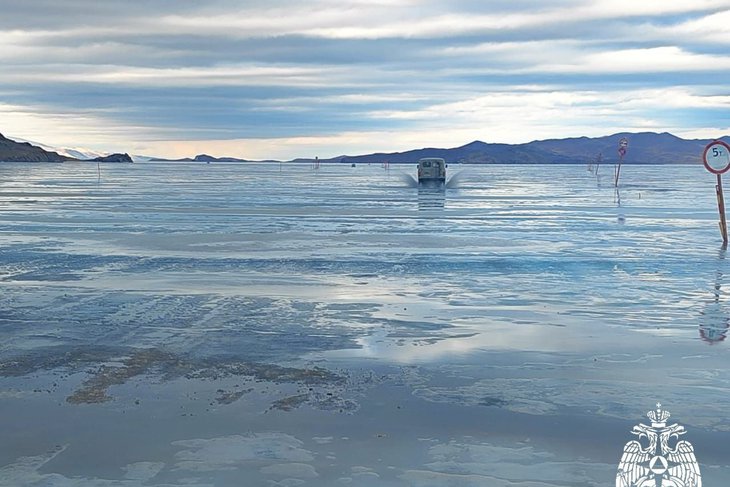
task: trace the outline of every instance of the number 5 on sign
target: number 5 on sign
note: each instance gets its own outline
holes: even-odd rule
[[[722,174],[726,172],[730,169],[730,146],[722,141],[715,141],[706,146],[703,156],[704,164],[707,170],[715,174]]]

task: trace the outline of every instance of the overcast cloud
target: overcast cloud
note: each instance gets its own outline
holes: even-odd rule
[[[403,150],[427,146],[455,147],[477,139],[489,142],[522,142],[549,137],[598,136],[626,130],[670,131],[680,136],[710,138],[730,133],[730,0],[594,1],[560,0],[462,1],[392,0],[225,1],[157,0],[118,2],[91,0],[0,0],[0,133],[51,144],[174,157],[207,153],[252,158],[330,157],[342,154]]]

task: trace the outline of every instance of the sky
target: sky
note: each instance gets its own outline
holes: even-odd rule
[[[730,134],[730,0],[511,0],[305,0],[131,0],[123,2],[91,0],[0,0],[0,133],[53,145],[174,158],[206,154],[254,159],[321,158],[432,147],[457,147],[473,141],[519,143],[540,139],[606,135],[626,131],[667,131],[686,138],[712,138]]]

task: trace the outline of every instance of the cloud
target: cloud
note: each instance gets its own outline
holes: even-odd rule
[[[723,72],[730,69],[730,56],[722,56],[693,53],[674,46],[665,46],[653,48],[628,49],[600,52],[579,57],[572,62],[538,66],[533,70],[546,73],[551,72],[584,73],[622,73],[626,74],[643,73],[682,72]]]
[[[231,155],[253,159],[289,159],[293,157],[329,157],[379,151],[390,152],[430,146],[450,147],[476,140],[517,143],[564,136],[566,132],[599,137],[624,130],[646,130],[682,132],[682,116],[688,110],[718,112],[729,109],[730,98],[725,95],[697,93],[689,87],[607,92],[549,90],[527,85],[491,92],[447,103],[435,103],[429,99],[409,99],[409,95],[387,97],[334,95],[311,102],[307,97],[271,100],[270,105],[250,106],[247,111],[261,115],[244,121],[235,119],[234,107],[224,106],[226,98],[208,100],[214,114],[214,120],[191,120],[183,125],[173,109],[161,119],[168,127],[166,135],[159,126],[149,126],[149,135],[136,136],[132,143],[117,148],[140,154],[165,154],[171,157],[183,157],[205,152],[220,156]],[[43,139],[43,132],[57,130],[56,125],[66,125],[72,114],[57,114],[49,118],[33,113],[18,113],[20,107],[0,106],[0,113],[16,127],[26,132],[39,131],[31,140]],[[91,112],[83,126],[78,119],[73,122],[82,128],[72,129],[86,137],[101,137],[116,150],[113,136],[130,137],[135,133],[123,125],[115,126],[116,119],[104,120],[104,114]],[[330,119],[337,119],[339,108],[350,106],[360,114],[360,119],[377,127],[347,128],[345,120],[339,130],[331,130],[323,123],[311,119],[319,114],[331,112]],[[256,127],[257,121],[272,120],[272,113],[281,113],[282,121],[290,128],[287,134],[278,125]],[[188,126],[188,139],[168,140],[179,126]],[[220,130],[233,135],[229,138],[215,137],[215,126]],[[646,114],[662,114],[664,121],[656,121]],[[230,125],[222,124],[221,117],[227,112]],[[250,133],[248,137],[237,136],[236,131]],[[693,136],[702,137],[702,133],[687,131]],[[297,130],[291,130],[295,124],[301,125]],[[411,130],[402,130],[401,126],[409,126]],[[558,127],[553,120],[561,120]],[[387,106],[401,107],[396,110]]]
[[[206,2],[152,0],[136,6],[78,0],[63,2],[36,0],[7,6],[0,22],[0,106],[5,117],[0,131],[51,144],[130,152],[140,145],[164,152],[153,154],[174,157],[181,146],[200,147],[202,152],[222,154],[225,147],[250,148],[255,157],[294,158],[317,146],[324,157],[371,150],[368,144],[346,145],[369,139],[373,150],[407,149],[403,144],[431,140],[445,146],[457,146],[479,137],[504,142],[549,136],[599,135],[640,126],[693,134],[703,127],[719,130],[730,122],[722,113],[728,93],[722,81],[730,68],[727,52],[730,0],[645,2],[568,0],[495,2],[414,0],[348,1],[316,0],[305,4],[288,0],[241,2],[222,0]],[[681,102],[669,97],[658,111],[656,99],[662,93],[682,93]],[[619,114],[610,99],[629,99]]]

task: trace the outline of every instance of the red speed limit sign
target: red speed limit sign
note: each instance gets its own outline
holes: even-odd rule
[[[723,141],[718,140],[710,143],[706,147],[703,154],[703,160],[705,168],[709,171],[715,174],[723,174],[730,169],[730,145],[729,145]]]
[[[619,145],[618,151],[619,155],[623,158],[625,155],[627,151],[628,145],[628,139],[624,137],[620,140]]]

